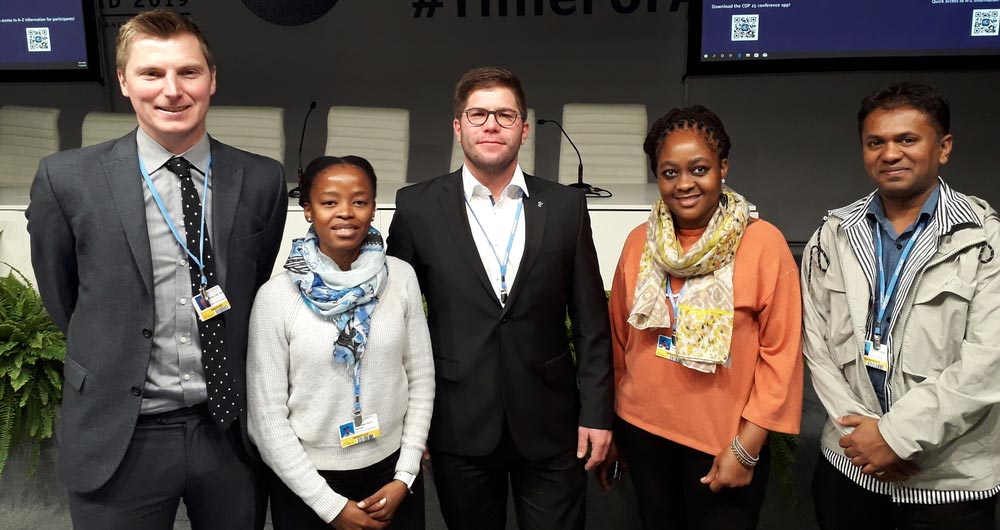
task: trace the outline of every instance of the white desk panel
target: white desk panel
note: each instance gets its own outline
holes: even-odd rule
[[[628,234],[634,227],[646,221],[651,205],[660,197],[656,183],[644,184],[616,185],[610,188],[614,195],[610,198],[589,198],[588,202],[595,244],[598,254],[601,274],[606,288],[610,286],[621,249]],[[30,249],[24,214],[29,198],[28,187],[0,187],[0,261],[6,261],[21,271],[34,283],[34,277],[30,264]],[[281,272],[293,239],[304,236],[308,226],[305,221],[302,209],[297,203],[297,199],[290,199],[288,214],[281,247],[272,273]],[[380,182],[374,226],[386,235],[394,211],[396,192],[405,184]]]

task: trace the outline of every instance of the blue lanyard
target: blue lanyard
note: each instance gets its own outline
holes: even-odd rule
[[[200,231],[199,253],[196,257],[187,247],[185,240],[180,234],[168,213],[161,197],[151,180],[150,176],[140,157],[139,164],[140,171],[148,188],[164,219],[177,241],[187,254],[199,267],[202,287],[207,286],[207,278],[204,271],[204,265],[201,258],[204,254],[205,227],[206,211],[208,203],[211,157],[209,153],[208,164],[209,171],[205,175],[205,179],[202,203],[202,214],[200,218]]]
[[[514,222],[512,226],[511,231],[506,249],[504,260],[501,261],[487,233],[467,198],[463,195],[466,204],[473,217],[483,233],[500,269],[501,276],[500,303],[506,303],[508,290],[507,292],[506,274],[511,252],[523,206],[523,198],[518,201]]]
[[[916,241],[924,228],[925,224],[922,220],[915,229],[903,250],[888,285],[886,287],[882,239],[882,231],[877,222],[874,229],[874,237],[876,245],[878,272],[878,285],[879,293],[875,326],[874,331],[874,340],[876,348],[881,346],[882,331],[881,326],[893,294],[896,288],[901,271]]]
[[[354,403],[353,407],[354,421],[355,426],[360,426],[362,422],[362,411],[360,402],[361,388],[361,372],[360,359],[355,364],[353,380],[354,380]]]
[[[679,309],[678,307],[680,298],[682,297],[686,289],[687,284],[685,282],[677,293],[673,292],[671,284],[671,278],[668,274],[666,277],[666,293],[670,301],[673,314],[671,324],[672,335],[675,335],[679,313]]]

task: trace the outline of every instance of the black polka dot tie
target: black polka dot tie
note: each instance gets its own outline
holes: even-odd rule
[[[237,419],[242,409],[236,376],[236,365],[230,362],[224,341],[225,335],[224,315],[219,315],[207,321],[198,320],[198,324],[207,389],[209,410],[217,423],[225,429]],[[197,257],[200,242],[202,204],[201,199],[191,177],[192,164],[182,157],[173,157],[164,166],[180,178],[184,224],[188,249]],[[205,233],[202,259],[208,288],[219,284],[215,274],[214,257],[208,234]],[[197,295],[201,293],[201,271],[193,260],[188,260],[192,294]]]

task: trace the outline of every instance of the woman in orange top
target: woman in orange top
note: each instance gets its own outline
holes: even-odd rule
[[[798,433],[802,400],[801,305],[797,268],[782,234],[772,224],[750,218],[746,199],[723,187],[728,170],[729,139],[719,118],[707,109],[697,106],[673,110],[655,122],[643,144],[662,194],[645,224],[634,229],[626,240],[613,281],[610,310],[615,365],[616,405],[615,443],[598,477],[606,489],[610,487],[608,472],[616,463],[618,449],[628,465],[638,498],[643,528],[738,529],[756,527],[768,477],[769,455],[765,445],[769,431]]]

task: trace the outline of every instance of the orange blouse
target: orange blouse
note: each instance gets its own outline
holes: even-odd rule
[[[801,350],[801,302],[798,270],[783,236],[777,228],[758,219],[749,225],[736,252],[733,275],[735,316],[729,367],[718,367],[715,374],[706,374],[656,356],[657,339],[661,334],[670,335],[670,329],[635,329],[627,322],[632,306],[640,259],[646,243],[646,224],[636,227],[627,238],[615,273],[609,305],[615,369],[616,413],[624,420],[651,433],[715,456],[729,444],[745,420],[771,431],[795,434],[799,431],[802,407],[803,369]],[[704,229],[676,231],[682,247],[686,249],[698,240]],[[672,278],[675,293],[683,284],[683,278]]]

